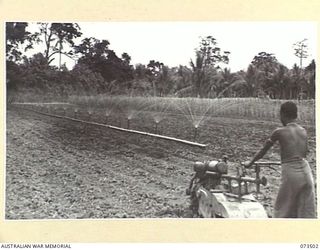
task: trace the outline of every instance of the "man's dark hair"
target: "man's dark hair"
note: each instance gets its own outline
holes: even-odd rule
[[[280,112],[282,114],[286,117],[292,119],[296,119],[297,117],[297,105],[293,102],[289,101],[287,102],[286,102],[281,105]]]

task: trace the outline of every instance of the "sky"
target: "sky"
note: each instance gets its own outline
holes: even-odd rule
[[[86,37],[94,37],[101,40],[106,38],[110,43],[109,48],[115,51],[119,58],[124,51],[131,56],[131,64],[135,65],[138,63],[147,64],[151,60],[159,61],[171,67],[182,65],[190,66],[190,60],[195,58],[195,49],[199,46],[200,38],[211,35],[216,38],[217,44],[222,50],[231,52],[229,57],[230,61],[225,67],[230,68],[232,72],[246,69],[254,57],[260,52],[274,53],[279,62],[290,68],[296,63],[299,64],[299,59],[294,55],[293,44],[307,38],[308,52],[309,56],[303,62],[303,66],[308,65],[312,59],[316,59],[317,31],[317,27],[315,22],[93,22],[78,22],[83,34],[81,38],[77,42]],[[63,58],[69,68],[73,67],[75,61],[65,58]],[[37,26],[30,24],[30,30],[34,31]],[[37,47],[36,50],[44,50],[44,48]]]

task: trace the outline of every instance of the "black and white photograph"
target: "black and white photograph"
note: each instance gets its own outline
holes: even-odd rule
[[[317,218],[316,133],[315,100],[317,27],[315,22],[238,21],[234,22],[52,22],[11,21],[5,22],[6,129],[5,204],[5,220],[26,220],[97,219],[101,220],[162,219],[254,219],[271,220],[277,218]]]

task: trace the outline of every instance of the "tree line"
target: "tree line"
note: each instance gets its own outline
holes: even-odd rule
[[[275,99],[282,99],[315,98],[315,60],[303,68],[302,60],[306,58],[306,45],[304,40],[294,44],[295,54],[300,60],[300,65],[295,64],[292,68],[288,68],[279,62],[274,54],[263,51],[257,54],[245,70],[232,72],[226,67],[229,61],[230,52],[221,50],[216,39],[212,36],[200,37],[199,46],[195,49],[195,58],[190,60],[190,65],[180,65],[176,67],[168,67],[165,63],[154,60],[150,60],[148,64],[140,64],[132,65],[130,55],[124,52],[119,57],[112,48],[108,40],[100,40],[93,37],[83,37],[80,26],[76,23],[37,23],[38,31],[32,33],[27,30],[28,22],[6,22],[6,65],[7,93],[27,92],[44,95],[63,96],[74,94],[99,94],[159,96],[197,97],[204,98],[237,97],[267,97]],[[28,57],[25,52],[31,49],[38,43],[44,44],[44,50]],[[70,70],[62,62],[62,57],[68,57],[75,61],[74,67]],[[76,44],[77,38],[82,40]],[[54,64],[55,59],[59,62]]]

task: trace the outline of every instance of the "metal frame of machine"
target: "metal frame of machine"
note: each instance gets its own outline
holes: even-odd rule
[[[262,167],[268,167],[272,168],[272,165],[280,165],[280,162],[256,162],[254,165],[255,177],[246,176],[246,170],[241,163],[237,168],[237,172],[236,176],[228,175],[228,166],[226,158],[221,161],[197,162],[194,165],[195,174],[191,180],[189,188],[187,190],[187,195],[190,195],[191,202],[191,206],[194,216],[208,218],[269,218],[262,204],[257,200],[255,196],[261,194],[260,185],[267,185],[267,179],[260,176]]]

